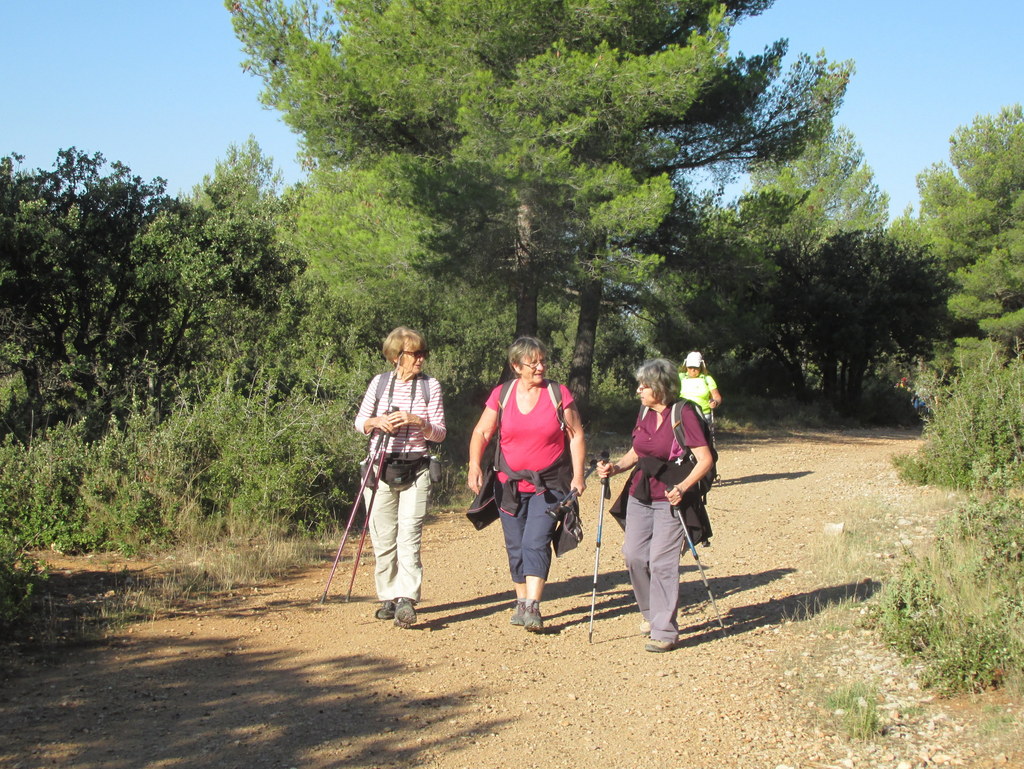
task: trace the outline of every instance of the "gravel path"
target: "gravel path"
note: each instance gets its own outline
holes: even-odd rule
[[[889,458],[916,449],[916,434],[905,432],[794,433],[778,441],[724,436],[720,439],[722,483],[712,491],[713,545],[698,552],[729,633],[722,634],[691,556],[684,557],[680,648],[668,654],[646,654],[620,552],[623,534],[606,515],[593,642],[587,643],[599,493],[595,482],[583,499],[585,544],[556,562],[545,600],[546,633],[530,634],[508,624],[511,592],[498,527],[475,532],[460,513],[438,514],[425,533],[426,582],[419,624],[406,632],[373,618],[372,564],[360,568],[351,602],[344,602],[351,564],[344,559],[326,605],[317,604],[330,561],[276,585],[238,591],[185,613],[130,627],[100,645],[77,649],[60,660],[7,674],[0,697],[0,767],[435,767],[439,769],[559,767],[680,769],[818,767],[1024,767],[1020,704],[1001,694],[950,700],[919,689],[916,673],[883,647],[861,621],[878,578],[903,550],[926,538],[945,501],[937,492],[905,487],[897,480]],[[849,738],[823,703],[827,693],[860,682],[877,689],[883,732],[865,741]],[[862,542],[865,558],[838,578],[833,573],[846,540]]]

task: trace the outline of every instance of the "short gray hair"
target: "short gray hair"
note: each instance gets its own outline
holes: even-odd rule
[[[677,370],[674,364],[665,359],[660,358],[645,361],[636,371],[636,379],[642,385],[650,387],[659,402],[668,405],[678,398],[680,384]]]
[[[513,368],[523,362],[524,358],[529,358],[534,359],[540,355],[547,356],[548,352],[546,346],[537,338],[530,336],[521,336],[515,340],[509,348],[508,353],[509,366]]]

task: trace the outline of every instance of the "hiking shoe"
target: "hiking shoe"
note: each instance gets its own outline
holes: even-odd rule
[[[540,613],[538,601],[530,601],[524,605],[523,614],[523,625],[527,631],[534,632],[540,632],[543,628],[543,620]]]
[[[639,631],[642,636],[649,637],[651,632],[651,625],[648,620],[644,619],[639,624]]]
[[[385,600],[375,612],[375,618],[382,620],[389,620],[395,618],[395,601]]]
[[[676,643],[669,641],[650,640],[645,645],[645,650],[649,652],[660,653],[672,651]]]
[[[512,614],[510,618],[510,624],[516,626],[523,626],[524,624],[525,603],[523,601],[517,600]]]
[[[404,628],[410,628],[416,621],[417,617],[412,600],[407,598],[399,598],[396,603],[394,615],[394,623],[397,627]]]

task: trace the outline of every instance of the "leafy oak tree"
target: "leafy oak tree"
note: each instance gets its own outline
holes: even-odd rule
[[[86,421],[88,435],[103,429],[111,415],[127,413],[134,401],[159,403],[165,382],[174,381],[205,359],[230,335],[245,310],[271,311],[279,291],[294,275],[299,264],[278,244],[281,204],[261,188],[259,150],[252,143],[242,150],[233,150],[190,199],[169,199],[160,178],[147,183],[116,161],[108,169],[102,155],[63,150],[52,171],[23,171],[8,157],[0,163],[0,332],[3,374],[20,379],[23,395],[17,408],[9,405],[5,430],[28,438],[29,430],[56,421]]]
[[[941,265],[927,250],[902,242],[879,229],[838,233],[816,248],[786,243],[771,255],[777,271],[767,285],[750,300],[759,303],[766,321],[763,345],[790,375],[795,393],[806,397],[811,382],[818,385],[823,395],[841,411],[848,413],[858,408],[866,379],[891,355],[910,358],[928,353],[943,319],[947,286]]]
[[[270,0],[227,2],[248,57],[246,65],[265,81],[264,100],[282,111],[318,167],[340,174],[371,174],[401,196],[390,203],[407,207],[424,246],[419,269],[460,274],[507,294],[516,307],[516,333],[536,333],[539,301],[544,295],[576,305],[579,317],[570,384],[584,403],[589,385],[595,335],[606,285],[619,282],[643,283],[662,257],[641,247],[643,237],[659,227],[669,212],[686,170],[796,152],[806,138],[828,125],[845,87],[848,69],[804,57],[785,75],[779,65],[787,47],[780,41],[755,57],[728,56],[730,25],[771,5],[769,0],[663,2],[643,0],[614,5],[588,0],[554,4],[532,0],[447,0],[431,3],[336,0],[328,11],[307,0],[287,4]],[[394,263],[389,254],[379,254],[382,264]]]

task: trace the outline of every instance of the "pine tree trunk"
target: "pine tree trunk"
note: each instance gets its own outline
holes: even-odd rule
[[[577,332],[569,375],[568,387],[572,393],[585,424],[589,422],[590,397],[592,378],[592,370],[603,289],[603,282],[594,278],[583,285],[580,293]]]
[[[538,331],[538,301],[539,287],[532,266],[532,210],[528,204],[522,203],[517,212],[517,228],[514,252],[515,273],[517,278],[516,295],[516,338],[523,336],[536,336]]]

